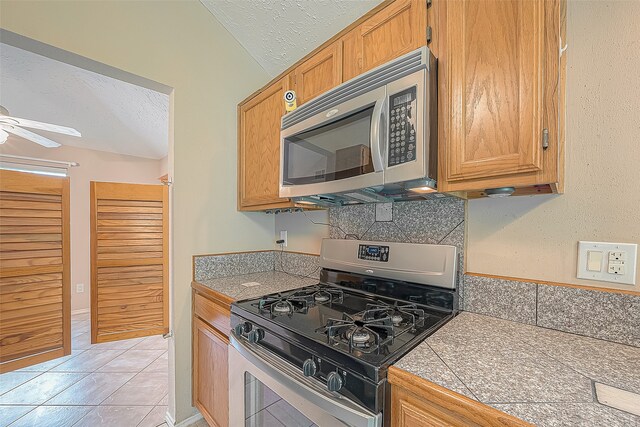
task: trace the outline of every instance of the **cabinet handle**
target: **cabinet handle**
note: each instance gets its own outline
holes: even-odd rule
[[[426,31],[426,41],[427,43],[431,43],[432,39],[432,28],[431,26],[427,26]]]
[[[545,128],[542,132],[542,147],[544,150],[548,149],[549,145],[549,130]]]

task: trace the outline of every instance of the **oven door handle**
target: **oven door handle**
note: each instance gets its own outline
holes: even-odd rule
[[[374,414],[338,394],[334,394],[319,386],[315,381],[303,376],[300,370],[296,369],[289,363],[278,357],[273,355],[256,344],[252,345],[247,343],[242,339],[238,339],[232,330],[230,337],[230,344],[250,363],[265,373],[271,378],[305,400],[312,403],[337,419],[344,422],[353,427],[380,427],[382,423],[382,414]]]
[[[371,144],[371,150],[372,160],[375,172],[382,172],[384,169],[384,158],[383,154],[386,146],[386,119],[387,101],[386,90],[384,96],[384,97],[376,101],[372,114],[372,118],[370,134]]]

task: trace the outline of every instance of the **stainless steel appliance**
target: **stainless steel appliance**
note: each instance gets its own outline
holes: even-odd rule
[[[381,201],[405,200],[424,197],[435,191],[437,167],[436,60],[426,46],[357,77],[310,101],[281,119],[280,197],[294,198],[297,202],[327,205]]]
[[[286,425],[352,426],[381,427],[388,412],[387,401],[388,397],[387,368],[456,314],[458,302],[456,287],[458,253],[454,246],[325,239],[322,244],[320,281],[318,285],[233,303],[231,309],[232,330],[229,350],[230,426],[266,426],[275,416]],[[291,417],[289,423],[280,417]]]

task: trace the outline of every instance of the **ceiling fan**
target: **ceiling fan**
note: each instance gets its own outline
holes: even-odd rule
[[[53,148],[61,146],[61,144],[28,130],[23,127],[48,131],[77,137],[81,137],[81,133],[75,129],[67,127],[35,121],[9,116],[8,110],[0,105],[0,144],[4,144],[8,138],[9,134],[13,134],[31,141],[48,148]]]

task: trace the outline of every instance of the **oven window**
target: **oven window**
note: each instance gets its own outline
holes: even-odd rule
[[[371,156],[371,142],[370,138],[371,122],[374,107],[373,106],[318,128],[291,136],[284,140],[284,185],[295,185],[327,182],[370,173],[374,171]]]
[[[278,395],[249,373],[245,371],[245,427],[295,426],[315,426],[315,424]]]

